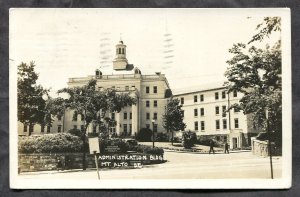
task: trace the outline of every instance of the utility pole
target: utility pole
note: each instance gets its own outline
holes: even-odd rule
[[[273,179],[273,172],[272,157],[272,152],[271,148],[272,150],[271,143],[271,135],[269,129],[269,125],[268,112],[269,114],[268,109],[266,109],[266,117],[267,129],[266,127],[268,138],[268,147],[270,159],[271,176],[271,179]]]

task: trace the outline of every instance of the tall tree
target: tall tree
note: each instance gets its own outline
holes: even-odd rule
[[[163,127],[168,131],[166,132],[171,132],[171,141],[173,146],[173,140],[174,136],[173,131],[184,130],[186,126],[186,125],[183,121],[183,115],[184,117],[183,111],[181,108],[182,106],[179,101],[180,100],[176,99],[171,98],[167,103],[167,104],[165,107],[165,112],[163,116]]]
[[[264,19],[264,23],[257,25],[259,32],[253,36],[252,40],[248,44],[248,45],[240,43],[234,45],[229,51],[233,56],[230,60],[226,61],[229,65],[225,74],[228,80],[228,88],[229,92],[236,91],[243,93],[243,97],[240,99],[240,103],[234,105],[229,108],[237,108],[243,110],[244,114],[255,114],[253,117],[254,124],[259,128],[266,129],[266,112],[269,116],[269,129],[275,132],[277,139],[277,143],[280,145],[282,133],[282,85],[281,78],[282,68],[281,45],[281,41],[279,40],[271,47],[267,45],[263,50],[254,46],[250,46],[249,44],[254,44],[255,41],[262,41],[265,37],[270,35],[274,31],[280,31],[280,18],[274,17],[268,17]]]
[[[131,96],[127,93],[118,93],[114,90],[110,89],[106,89],[102,91],[97,91],[96,87],[97,81],[95,80],[90,80],[87,85],[81,87],[65,88],[58,91],[58,93],[66,93],[70,95],[69,99],[62,100],[58,98],[51,103],[48,107],[53,114],[59,114],[62,112],[58,109],[68,106],[68,109],[76,111],[73,115],[73,120],[77,119],[77,114],[81,114],[84,118],[85,123],[84,130],[82,134],[83,146],[83,169],[86,169],[85,163],[86,145],[86,137],[87,129],[90,124],[102,126],[105,121],[105,116],[107,112],[120,112],[124,107],[128,105],[132,105],[136,102],[135,98]]]
[[[29,125],[31,129],[35,124],[44,125],[45,109],[45,98],[42,98],[50,91],[45,89],[41,86],[36,84],[38,78],[38,74],[34,71],[35,66],[34,62],[30,62],[30,64],[22,63],[18,66],[18,79],[17,83],[18,115],[18,120],[26,126]],[[30,136],[32,131],[29,128],[28,135]]]

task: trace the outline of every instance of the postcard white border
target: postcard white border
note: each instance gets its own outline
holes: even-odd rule
[[[223,12],[230,12],[235,15],[248,16],[280,16],[282,19],[282,58],[283,100],[283,119],[282,124],[284,129],[283,134],[282,178],[278,179],[191,179],[160,179],[134,180],[130,179],[114,180],[75,180],[55,179],[27,179],[23,176],[18,176],[17,137],[17,68],[10,64],[9,69],[9,114],[10,136],[9,140],[10,144],[9,150],[10,168],[10,187],[16,189],[112,189],[116,188],[137,189],[195,189],[247,189],[251,188],[268,189],[272,189],[287,188],[291,187],[292,161],[292,136],[291,85],[291,33],[290,12],[290,8],[253,8],[249,9],[242,8],[234,9],[200,9],[203,10],[208,10],[219,14]],[[30,10],[39,8],[13,8],[9,11],[20,9],[26,9]]]

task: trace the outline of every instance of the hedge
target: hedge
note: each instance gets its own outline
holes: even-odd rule
[[[59,133],[57,134],[50,134],[39,136],[20,137],[18,141],[18,147],[19,153],[57,153],[78,152],[82,152],[82,141],[79,137],[66,133]]]

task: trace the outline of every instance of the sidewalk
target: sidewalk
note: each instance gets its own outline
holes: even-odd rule
[[[181,143],[173,143],[173,147],[171,143],[172,142],[155,142],[155,147],[157,147],[165,149],[165,151],[169,151],[186,152],[192,152],[201,153],[205,154],[210,152],[209,151],[210,147],[208,146],[200,145],[196,144],[190,149],[186,149],[183,147],[182,147]],[[219,147],[214,147],[215,153],[224,153],[224,149]],[[230,153],[244,152],[248,152],[251,150],[233,150],[235,151],[230,151]],[[139,144],[150,146],[152,146],[152,142],[139,142]]]

